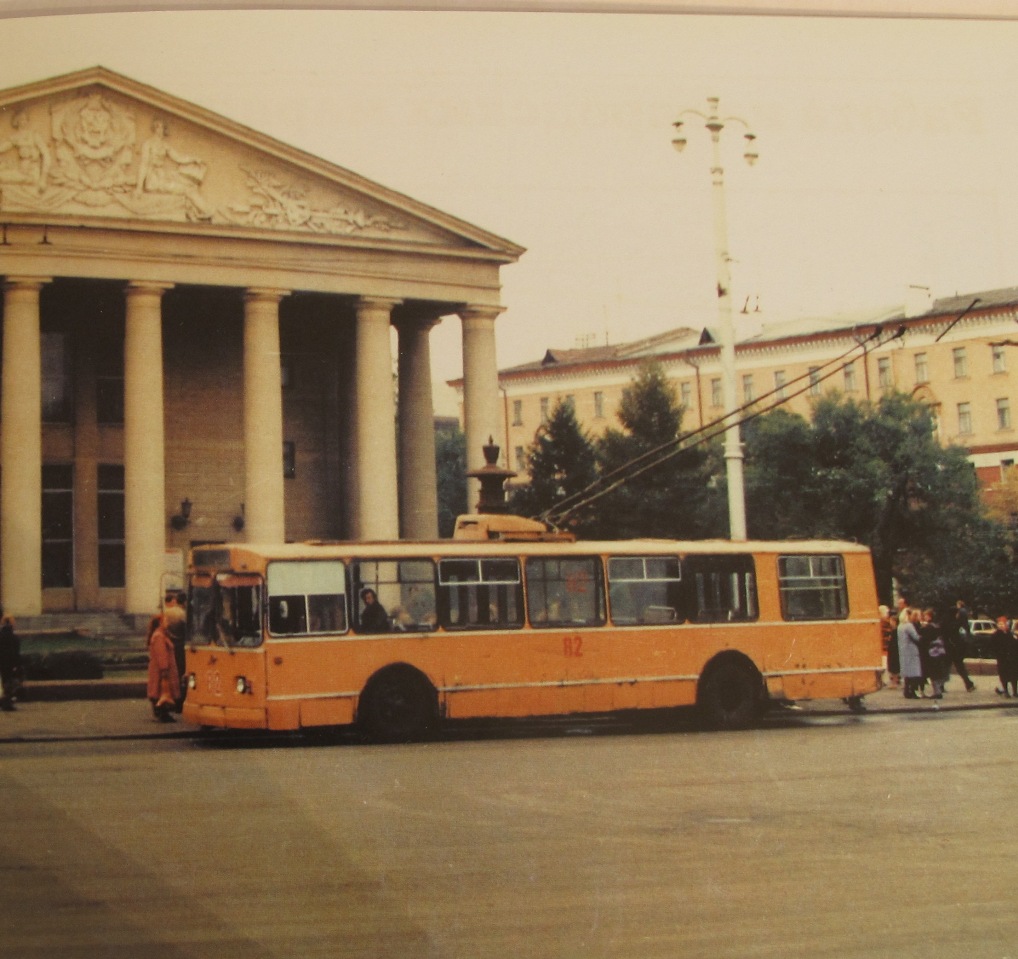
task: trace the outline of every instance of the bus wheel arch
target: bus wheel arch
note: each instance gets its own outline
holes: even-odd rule
[[[731,730],[748,728],[761,716],[766,699],[766,692],[763,678],[758,668],[745,654],[734,651],[724,651],[709,661],[703,670],[698,681],[696,705],[701,719],[711,729]]]
[[[365,685],[359,696],[356,713],[356,724],[372,742],[410,742],[422,738],[436,726],[440,716],[437,690],[427,676],[415,667],[405,663],[397,663],[385,667],[374,673]]]

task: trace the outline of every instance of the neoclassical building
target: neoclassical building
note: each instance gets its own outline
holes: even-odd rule
[[[158,603],[166,572],[180,568],[185,549],[194,542],[323,538],[428,538],[437,532],[429,331],[443,317],[458,316],[462,325],[465,424],[471,467],[483,466],[482,445],[502,428],[493,332],[500,304],[500,268],[519,259],[522,247],[197,106],[100,67],[4,91],[0,96],[0,273],[3,277],[0,415],[0,602],[19,616],[70,610],[152,611]]]

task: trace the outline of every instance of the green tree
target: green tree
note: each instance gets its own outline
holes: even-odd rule
[[[510,510],[521,515],[535,517],[557,506],[567,497],[586,489],[596,479],[597,471],[594,449],[589,437],[579,426],[572,403],[559,401],[551,412],[548,422],[540,428],[533,442],[526,452],[529,482],[513,491],[510,498]],[[583,507],[571,516],[570,527],[580,533],[588,532],[590,524],[590,510]]]
[[[720,534],[725,527],[722,515],[724,492],[718,448],[714,446],[698,446],[671,456],[646,471],[637,467],[636,475],[597,501],[597,532],[608,539],[644,536],[667,536],[679,538],[696,538]],[[675,444],[681,434],[683,409],[670,382],[659,365],[651,363],[642,367],[632,384],[623,393],[617,414],[622,429],[609,428],[598,445],[598,458],[603,476],[632,474],[629,464],[647,454],[646,463],[654,461],[652,451]]]
[[[808,535],[854,539],[871,547],[879,591],[885,599],[890,596],[892,580],[897,579],[911,602],[938,605],[993,592],[988,581],[977,577],[976,570],[990,570],[1000,583],[1010,583],[1008,547],[1002,528],[986,517],[973,471],[962,448],[938,444],[929,408],[905,394],[884,395],[877,403],[857,402],[832,393],[817,402],[811,423],[780,409],[749,423],[743,431],[747,449],[747,508],[751,536],[773,538]]]
[[[436,428],[435,434],[438,516],[439,535],[447,538],[452,536],[457,516],[467,511],[466,436],[456,423]]]

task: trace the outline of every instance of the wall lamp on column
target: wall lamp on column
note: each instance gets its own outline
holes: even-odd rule
[[[180,508],[180,513],[171,517],[171,526],[176,530],[184,530],[189,524],[192,507],[191,501],[186,497],[181,501]]]

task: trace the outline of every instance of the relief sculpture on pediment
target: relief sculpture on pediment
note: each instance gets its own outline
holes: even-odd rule
[[[136,116],[98,91],[50,106],[49,136],[44,135],[45,128],[23,109],[12,114],[10,133],[0,135],[0,212],[76,214],[184,221],[209,220],[213,215],[200,190],[208,166],[202,160],[183,154],[168,142],[168,127],[161,118],[152,119],[150,136],[138,147]]]
[[[0,158],[12,153],[12,161],[0,166],[0,185],[5,184],[19,185],[35,193],[40,193],[46,188],[47,178],[52,159],[48,144],[29,126],[29,117],[26,111],[18,111],[13,116],[11,122],[11,132],[0,141]]]
[[[110,194],[130,182],[130,167],[133,160],[136,135],[135,119],[128,111],[117,109],[98,92],[87,97],[64,104],[53,110],[51,124],[56,160],[52,176],[54,183],[74,189],[78,200],[88,205],[103,206],[108,200]]]
[[[182,197],[185,202],[185,210],[189,219],[210,220],[213,216],[199,190],[207,170],[207,164],[202,160],[182,154],[167,142],[168,129],[165,122],[157,118],[152,121],[152,135],[143,143],[135,188],[135,197]]]
[[[220,223],[266,230],[306,232],[329,235],[382,235],[411,229],[409,224],[380,204],[360,205],[358,194],[316,176],[300,177],[300,173],[268,163],[262,168],[248,146],[234,145],[205,131],[185,128],[182,141],[173,135],[167,118],[141,104],[128,103],[102,89],[91,88],[59,100],[0,109],[0,214],[10,213],[127,218],[155,221]],[[11,116],[5,131],[4,114]]]
[[[247,178],[247,186],[252,196],[247,202],[230,205],[225,212],[228,219],[237,224],[291,230],[307,230],[317,233],[346,235],[365,230],[385,233],[407,229],[406,223],[378,214],[369,214],[362,209],[352,210],[340,205],[328,207],[314,205],[308,199],[308,190],[295,182],[287,182],[269,171],[242,169]]]

